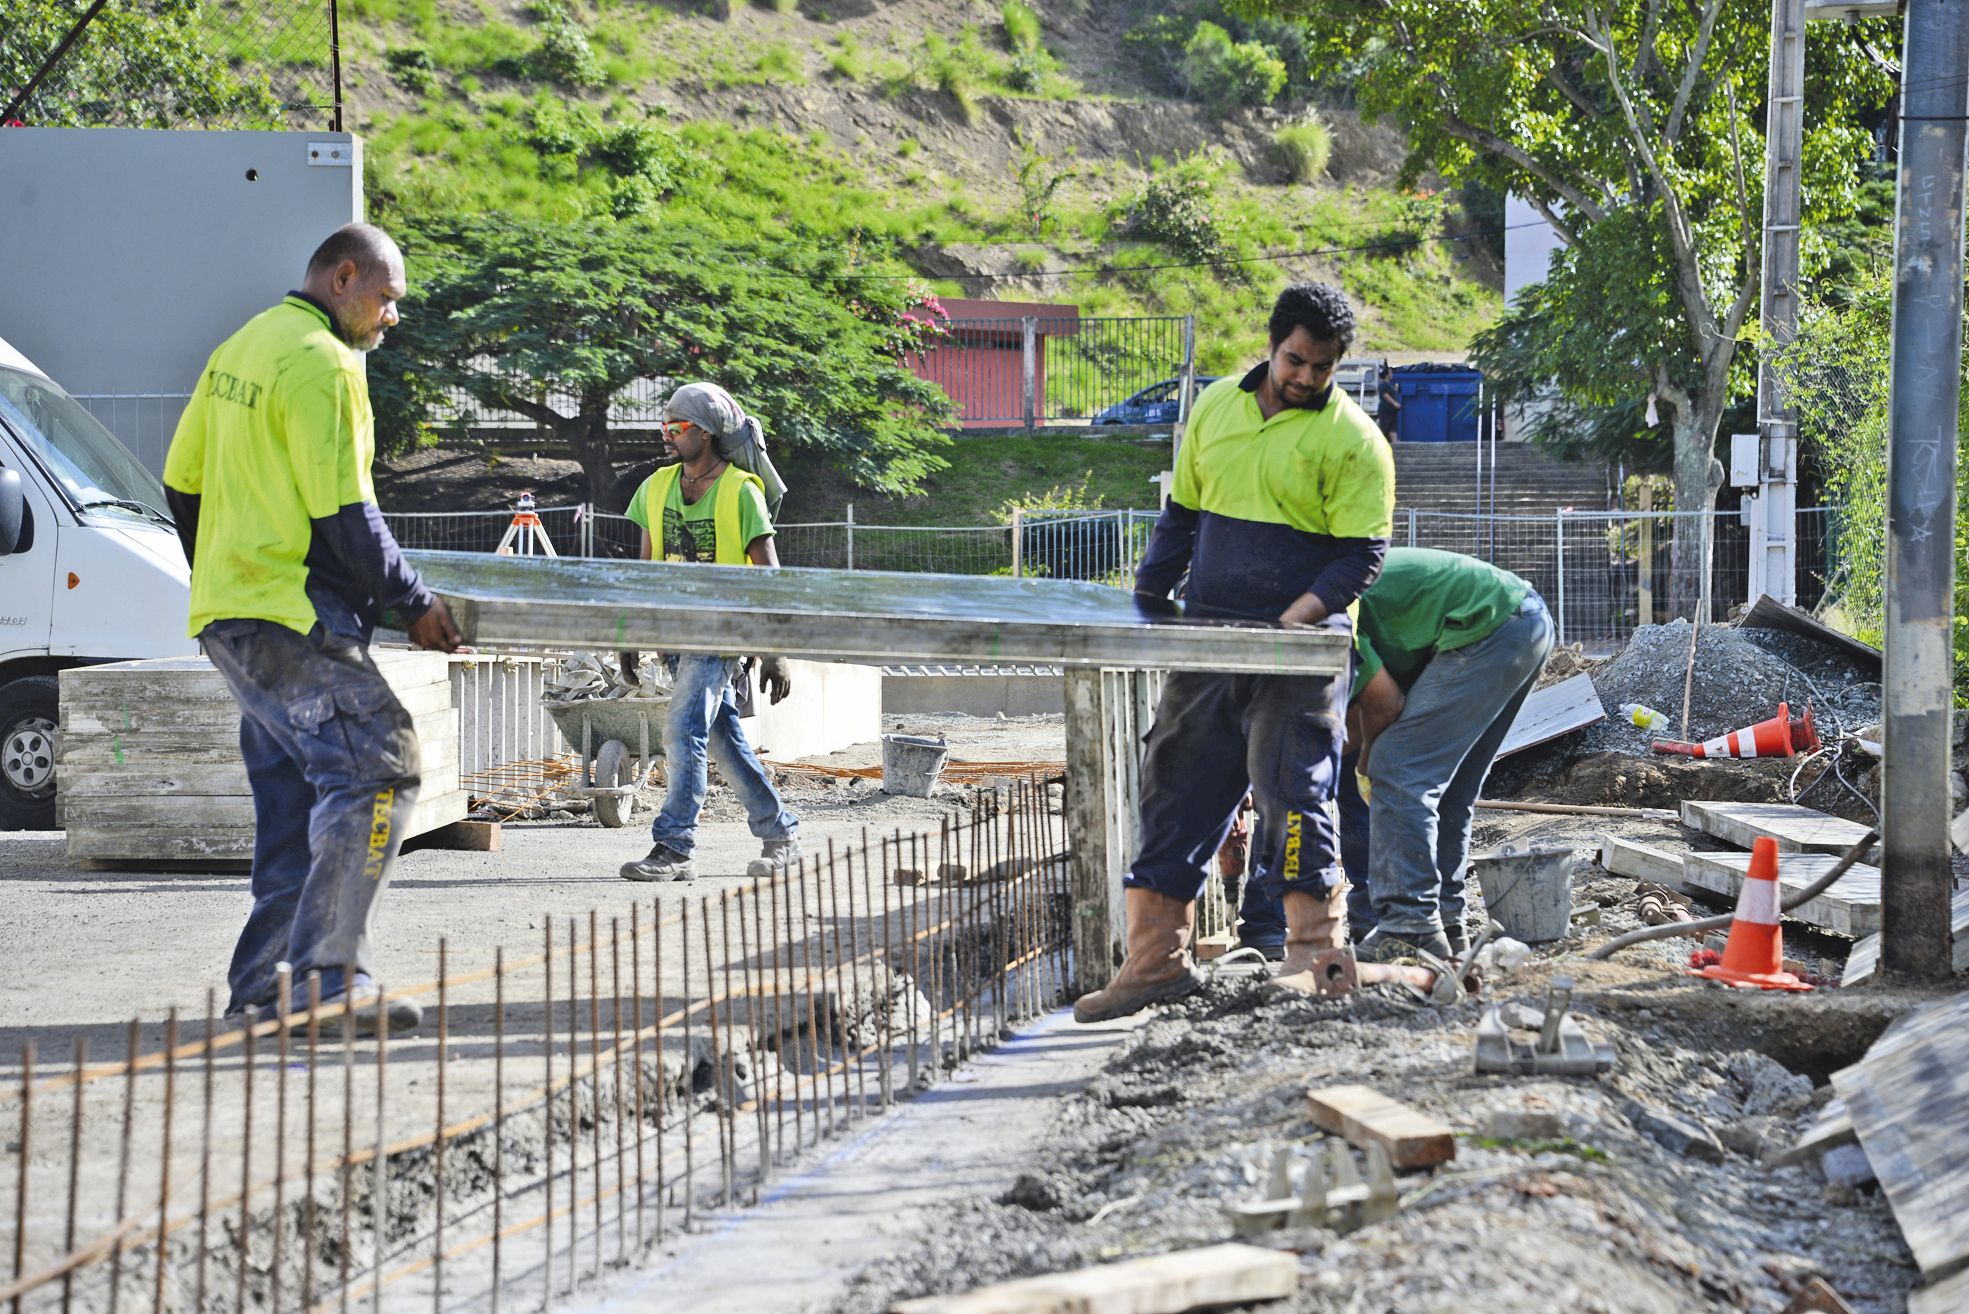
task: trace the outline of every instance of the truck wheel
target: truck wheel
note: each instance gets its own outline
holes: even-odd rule
[[[0,829],[45,830],[55,828],[55,748],[58,707],[58,682],[54,676],[27,676],[0,686]]]

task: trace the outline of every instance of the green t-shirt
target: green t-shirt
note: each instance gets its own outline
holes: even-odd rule
[[[730,464],[694,503],[684,503],[680,478],[668,477],[668,494],[661,509],[661,551],[657,559],[668,561],[714,563],[718,560],[715,515],[720,492],[727,479],[742,482],[738,499],[738,544],[726,556],[742,556],[749,545],[758,538],[775,535],[759,482]],[[649,502],[662,470],[646,479],[629,502],[627,516],[647,531],[653,524]]]
[[[375,501],[371,472],[375,435],[362,355],[343,342],[321,310],[292,295],[250,320],[214,351],[176,429],[162,475],[169,487],[201,497],[188,628],[193,637],[215,619],[263,619],[306,633],[318,619],[305,588],[313,520],[334,515],[345,505]]]
[[[1405,690],[1410,687],[1434,654],[1462,648],[1488,637],[1518,609],[1531,589],[1529,583],[1514,574],[1470,556],[1438,550],[1406,547],[1389,550],[1381,574],[1359,600],[1356,641],[1359,660],[1353,689],[1363,689],[1376,671],[1385,668]]]

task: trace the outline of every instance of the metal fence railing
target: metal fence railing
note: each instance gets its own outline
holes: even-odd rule
[[[1124,403],[1156,385],[1169,385],[1155,404],[1174,406],[1176,382],[1195,361],[1194,317],[1007,317],[997,318],[952,318],[947,322],[948,340],[915,361],[916,373],[944,388],[965,425],[1007,424],[1162,423],[1176,418],[1135,414]]]
[[[161,474],[172,436],[191,395],[187,392],[162,392],[158,393],[81,393],[70,394],[119,439],[142,464],[153,473]]]
[[[1677,535],[1703,532],[1704,513],[1557,510],[1547,515],[1472,515],[1397,508],[1393,540],[1398,545],[1440,548],[1486,559],[1529,580],[1551,607],[1562,642],[1623,642],[1638,626],[1672,619],[1670,572]],[[1004,574],[1129,586],[1151,536],[1157,513],[1144,510],[1015,511],[1011,524],[992,526],[896,526],[854,521],[787,523],[777,526],[776,546],[781,563],[792,566],[973,575]],[[640,550],[640,528],[625,516],[574,506],[541,509],[538,514],[559,555],[634,558]],[[386,517],[403,547],[495,551],[513,520],[512,512],[388,513]],[[1749,533],[1737,511],[1719,511],[1711,515],[1710,621],[1748,599]],[[1806,608],[1818,604],[1837,570],[1838,509],[1823,507],[1798,511],[1797,602]]]

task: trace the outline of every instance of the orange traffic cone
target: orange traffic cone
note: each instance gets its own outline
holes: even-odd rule
[[[1755,842],[1750,866],[1742,888],[1721,963],[1690,972],[1697,976],[1745,988],[1809,991],[1814,988],[1783,969],[1782,935],[1779,920],[1778,852],[1775,840],[1760,836]]]
[[[1654,742],[1653,749],[1658,752],[1680,754],[1698,758],[1719,757],[1792,757],[1796,746],[1793,739],[1809,739],[1812,747],[1817,747],[1817,735],[1811,721],[1809,707],[1795,737],[1787,703],[1780,703],[1777,714],[1766,721],[1699,743],[1659,740]]]

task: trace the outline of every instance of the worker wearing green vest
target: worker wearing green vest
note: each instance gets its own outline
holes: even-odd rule
[[[641,559],[777,567],[765,482],[727,457],[747,448],[762,451],[757,424],[723,388],[700,382],[676,390],[665,406],[664,446],[678,461],[655,470],[631,499],[627,515],[642,527]],[[748,864],[749,877],[776,876],[800,858],[797,817],[786,808],[744,734],[733,683],[740,657],[687,653],[664,658],[674,680],[663,731],[667,784],[665,803],[651,826],[652,847],[646,858],[623,865],[620,876],[633,881],[686,881],[694,878],[695,832],[708,789],[707,754],[716,756],[721,773],[746,808],[752,834],[763,842],[762,856]],[[776,704],[791,690],[781,659],[765,658],[761,666],[762,681]]]

